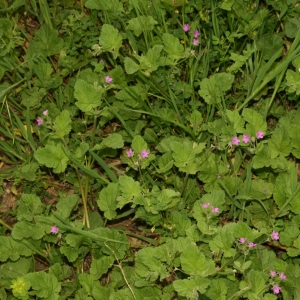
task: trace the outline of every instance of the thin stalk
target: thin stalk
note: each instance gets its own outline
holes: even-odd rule
[[[8,230],[12,231],[14,229],[2,220],[0,218],[0,224],[8,229]]]

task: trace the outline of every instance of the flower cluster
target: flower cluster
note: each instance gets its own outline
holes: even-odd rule
[[[38,126],[41,126],[43,123],[43,119],[40,117],[38,117],[36,121]],[[46,110],[41,113],[46,116],[48,115],[48,110]]]
[[[54,227],[53,225],[50,231],[50,233],[55,234],[57,234],[59,230],[59,228],[58,227],[54,225]]]
[[[140,156],[143,158],[147,158],[149,156],[149,152],[145,149],[144,149],[140,152]],[[134,153],[134,152],[130,147],[129,151],[126,152],[126,154],[128,158],[133,157]]]
[[[246,144],[250,142],[251,141],[251,137],[247,134],[243,134],[243,136],[242,141]],[[238,137],[237,136],[233,136],[231,141],[232,143],[232,145],[239,145],[240,141]],[[256,138],[259,139],[263,139],[264,137],[264,132],[262,131],[257,131],[256,134]]]
[[[278,273],[276,271],[272,270],[270,270],[270,273],[271,277],[275,277],[275,276],[279,275],[280,279],[282,280],[286,280],[286,276],[285,276],[284,272]],[[279,294],[282,288],[277,284],[275,285],[274,285],[272,289],[274,294]]]
[[[271,238],[274,240],[279,240],[279,233],[273,230],[271,234]]]
[[[197,46],[198,44],[199,46],[200,41],[198,39],[199,35],[200,37],[200,32],[196,29],[194,32],[193,37],[194,37],[193,41],[193,45]],[[183,29],[186,32],[188,32],[190,29],[191,28],[189,24],[184,24]]]
[[[214,213],[218,213],[219,212],[219,208],[212,206],[212,212]],[[210,205],[210,203],[202,203],[204,204],[199,204],[204,208],[208,208]]]
[[[238,240],[241,244],[245,244],[247,240],[247,238],[239,238]],[[253,248],[254,247],[258,245],[252,242],[248,242],[248,246],[249,248]]]

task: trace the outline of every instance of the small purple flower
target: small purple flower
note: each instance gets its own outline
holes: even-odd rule
[[[48,114],[48,110],[46,110],[42,112],[43,115],[47,115]]]
[[[36,121],[38,126],[41,126],[43,123],[43,121],[39,116]]]
[[[256,135],[257,139],[263,139],[264,137],[264,132],[260,131],[256,132]]]
[[[279,232],[277,232],[273,230],[271,236],[272,239],[275,240],[279,240]]]
[[[205,204],[200,204],[203,208],[207,208],[210,204],[211,203],[203,203]]]
[[[235,145],[239,145],[240,141],[237,136],[236,136],[232,138],[232,144]]]
[[[140,153],[141,157],[143,158],[147,158],[149,154],[150,153],[145,150],[147,149],[143,149]]]
[[[238,241],[243,244],[246,242],[247,238],[239,238]]]
[[[273,288],[273,293],[275,294],[279,294],[281,289],[282,289],[279,285],[275,285]]]
[[[193,45],[196,45],[194,46],[199,45],[200,41],[196,39],[193,39]]]
[[[50,231],[50,233],[55,234],[57,234],[59,230],[59,228],[58,227],[54,225],[54,227],[53,225]]]
[[[258,245],[252,242],[249,242],[248,245],[251,249],[252,248]]]
[[[107,83],[111,83],[113,80],[114,79],[109,76],[105,76],[105,82]]]
[[[190,30],[190,25],[188,24],[184,24],[183,29],[186,33],[187,32]]]
[[[217,176],[218,180],[219,179],[222,177],[219,173]]]
[[[273,278],[274,277],[277,275],[277,272],[273,270],[270,270],[270,274]]]
[[[229,169],[230,167],[230,165],[226,165],[226,168]]]
[[[127,157],[129,158],[133,156],[134,154],[134,152],[131,148],[130,150],[126,152]]]
[[[212,212],[214,213],[218,213],[219,212],[219,208],[212,206]]]
[[[243,134],[243,139],[241,140],[245,143],[249,143],[250,141],[250,136],[247,134]]]
[[[102,62],[103,60],[103,58],[101,56],[98,61],[98,63]]]
[[[200,36],[200,32],[197,30],[195,30],[194,35],[195,40],[196,39]]]
[[[286,276],[285,276],[284,272],[281,272],[279,276],[282,280],[286,280]]]

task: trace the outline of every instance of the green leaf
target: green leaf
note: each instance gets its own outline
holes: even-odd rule
[[[14,172],[14,176],[21,179],[25,179],[29,181],[35,181],[36,177],[36,172],[38,168],[38,164],[36,163],[30,163],[25,165],[24,165],[20,167],[17,171]]]
[[[149,49],[146,56],[144,56],[142,55],[140,59],[140,69],[145,69],[150,73],[157,70],[157,69],[160,65],[159,64],[159,60],[160,54],[162,50],[164,47],[161,45],[155,45],[153,48]]]
[[[222,98],[221,98],[225,91],[229,90],[231,87],[234,80],[234,75],[227,73],[218,73],[213,75],[209,78],[205,78],[201,81],[200,86],[201,88],[198,93],[204,99],[207,104],[213,104],[220,103]]]
[[[36,150],[34,154],[35,159],[41,164],[43,164],[50,168],[53,168],[53,172],[55,173],[59,173],[64,172],[67,166],[68,161],[68,157],[65,155],[62,144],[59,143],[55,145],[51,144],[47,144],[46,147]]]
[[[201,278],[201,280],[194,280],[194,278],[188,278],[190,279],[176,280],[173,283],[173,285],[175,290],[178,294],[180,296],[185,297],[188,299],[195,299],[195,300],[199,299],[199,296],[198,291],[203,294],[204,294],[208,286],[210,285],[211,281],[205,278]]]
[[[169,152],[164,154],[158,159],[158,163],[159,169],[157,169],[157,172],[160,173],[164,173],[171,169],[173,166],[174,160],[172,158],[172,154],[173,153]]]
[[[81,253],[81,249],[74,249],[74,248],[67,245],[62,245],[59,249],[61,253],[62,254],[66,256],[69,262],[75,262],[78,257],[79,253],[80,251]]]
[[[234,223],[229,224],[225,226],[218,230],[219,232],[209,243],[210,250],[220,254],[220,253],[224,252],[224,257],[233,257],[235,254],[236,250],[232,248],[233,244],[234,244],[235,238],[233,234],[233,227]]]
[[[110,134],[107,138],[103,139],[103,140],[100,144],[96,145],[90,150],[100,150],[104,148],[109,148],[118,149],[123,148],[124,144],[123,139],[121,135],[117,133],[112,133],[114,134]]]
[[[97,202],[98,206],[102,212],[103,210],[104,212],[104,216],[109,220],[110,220],[114,219],[117,215],[116,211],[118,202],[116,200],[119,193],[119,189],[118,187],[119,185],[115,183],[109,183],[107,187],[103,188],[99,194]]]
[[[44,272],[37,272],[35,273],[31,273],[26,275],[25,278],[30,281],[32,287],[32,291],[30,292],[32,295],[36,295],[38,298],[42,298],[48,300],[58,300],[59,298],[59,294],[61,289],[61,285],[58,281],[56,277],[51,274],[48,274]]]
[[[221,5],[221,8],[225,10],[231,11],[231,9],[233,5],[235,2],[235,0],[224,0]]]
[[[63,110],[59,116],[58,115],[54,121],[54,128],[56,132],[55,133],[57,136],[61,138],[70,133],[71,129],[71,121],[70,114],[68,110]]]
[[[207,293],[206,294],[210,299],[215,300],[226,300],[227,298],[226,296],[228,288],[227,287],[227,280],[223,279],[217,279],[219,278],[212,280],[211,285]]]
[[[25,275],[31,270],[32,266],[32,258],[19,258],[17,261],[13,262],[10,261],[1,265],[0,274],[0,278],[17,278]]]
[[[114,262],[114,258],[110,256],[104,256],[99,259],[93,259],[90,269],[90,274],[93,276],[94,280],[99,280],[102,275],[107,273],[108,269],[111,267]]]
[[[87,83],[85,80],[79,79],[78,79],[75,84],[74,89],[74,95],[77,100],[78,100],[75,104],[76,106],[84,112],[90,112],[95,108],[100,106],[102,101],[102,93],[104,92],[104,88],[100,87],[96,87],[91,84]]]
[[[100,45],[107,51],[111,51],[113,54],[114,59],[116,59],[117,58],[119,53],[118,52],[122,44],[122,38],[118,30],[111,25],[105,23],[102,27],[100,36],[99,41]]]
[[[4,262],[8,260],[9,259],[13,261],[19,260],[20,256],[30,256],[32,255],[32,251],[26,246],[20,242],[14,240],[12,237],[8,236],[0,236],[0,261]]]
[[[237,111],[226,110],[226,114],[236,133],[243,133],[245,131],[244,126],[245,122]]]
[[[141,194],[141,190],[139,182],[132,180],[134,179],[128,176],[124,175],[119,178],[120,189],[122,196],[123,197],[128,200],[132,200],[135,197]]]
[[[59,200],[56,204],[56,214],[60,216],[61,218],[65,220],[70,217],[70,216],[72,212],[77,206],[80,200],[77,194],[72,194],[74,195],[70,195],[64,198]]]
[[[177,38],[171,34],[167,33],[164,33],[162,37],[164,45],[165,45],[164,50],[164,51],[168,53],[169,57],[175,60],[179,59],[183,57],[184,50],[183,45],[181,45],[178,39],[179,38]]]
[[[288,246],[292,246],[293,243],[297,238],[299,234],[299,228],[295,226],[289,225],[291,226],[287,226],[280,234],[280,243],[283,245]]]
[[[283,47],[284,42],[281,34],[267,33],[260,37],[257,44],[258,50],[262,51],[262,58],[267,61],[271,59],[274,54],[275,53],[280,49]]]
[[[285,24],[285,29],[284,31],[287,37],[290,38],[294,39],[296,36],[298,32],[300,27],[299,20],[296,18],[290,18],[292,19],[288,19]]]
[[[291,147],[290,139],[288,133],[285,129],[281,127],[277,127],[274,131],[270,140],[269,141],[269,147],[271,150],[272,151],[278,155],[280,154],[286,157],[287,156],[289,155],[292,150],[292,145]]]
[[[147,247],[147,248],[142,249],[137,253],[135,262],[136,264],[136,273],[147,280],[147,282],[154,282],[160,277],[161,281],[162,280],[168,276],[168,273],[166,269],[166,266],[158,259],[155,256],[156,249],[151,247]]]
[[[170,145],[173,152],[172,156],[175,161],[174,163],[175,165],[176,166],[180,168],[185,166],[188,164],[193,162],[195,158],[195,154],[192,147],[191,143],[187,141],[182,141],[184,142],[172,142],[172,144]]]
[[[132,60],[131,58],[127,57],[125,57],[124,61],[124,65],[126,73],[128,74],[132,74],[136,73],[139,69],[139,65]]]
[[[136,135],[133,139],[132,144],[132,148],[135,153],[139,153],[144,149],[148,149],[147,143],[145,141],[140,135]]]
[[[265,134],[267,129],[267,124],[265,120],[263,119],[262,115],[257,112],[253,109],[244,108],[242,115],[245,121],[249,123],[249,124],[246,125],[247,132],[251,134],[249,135],[256,137],[256,132],[259,131],[263,131]]]
[[[39,223],[37,223],[33,224],[26,221],[20,221],[14,225],[12,233],[12,236],[14,239],[21,240],[25,238],[31,238],[36,240],[40,239],[45,235],[46,225]]]
[[[58,37],[58,33],[55,29],[51,29],[47,24],[43,24],[40,28],[35,34],[35,40],[33,40],[30,44],[29,48],[31,48],[27,51],[31,51],[34,53],[39,53],[48,56],[53,56],[51,55],[59,54],[63,47],[63,39]]]
[[[17,209],[17,217],[18,221],[26,220],[28,221],[32,221],[37,214],[40,214],[44,212],[45,206],[41,201],[41,199],[37,196],[33,194],[23,194],[21,200],[17,201],[18,208]]]
[[[122,3],[118,0],[88,0],[85,2],[85,6],[90,9],[94,9],[102,11],[107,11],[105,12],[113,13],[113,16],[117,16],[121,14],[124,11]]]
[[[102,247],[101,250],[104,253],[110,256],[116,257],[118,260],[122,260],[125,256],[126,255],[129,248],[129,244],[127,236],[125,234],[121,233],[114,229],[104,228],[98,228],[92,231],[92,232],[98,235],[99,236],[103,239],[107,238],[115,241],[117,242],[109,241],[104,242],[102,241],[97,241],[97,245],[98,244]]]
[[[296,92],[296,95],[300,95],[300,74],[289,69],[286,73],[286,83],[287,87],[286,89],[288,93],[292,93]]]
[[[139,15],[139,17],[129,20],[128,24],[127,29],[134,31],[134,34],[137,36],[141,35],[144,32],[151,31],[154,29],[154,25],[158,24],[152,16],[145,16]]]
[[[216,271],[214,262],[211,260],[206,259],[203,253],[199,251],[197,247],[193,245],[189,245],[183,252],[180,257],[181,267],[182,265],[182,270],[186,273],[190,275],[197,275],[203,277],[205,277],[214,274]]]

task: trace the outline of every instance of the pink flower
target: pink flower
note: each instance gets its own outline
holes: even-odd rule
[[[195,39],[199,37],[200,36],[200,32],[197,30],[195,30],[194,35],[194,37]]]
[[[285,276],[284,272],[281,272],[279,276],[282,280],[286,280],[286,276]]]
[[[222,177],[219,173],[217,176],[218,180],[219,179]]]
[[[143,149],[140,153],[141,157],[143,158],[147,158],[149,154],[150,153],[145,150],[147,149]]]
[[[279,294],[281,289],[283,289],[279,286],[277,285],[273,287],[273,293],[275,294]]]
[[[239,238],[238,241],[243,244],[244,243],[246,242],[247,238]]]
[[[273,270],[270,270],[270,273],[272,277],[275,277],[277,274],[277,272]]]
[[[98,63],[102,62],[103,60],[103,58],[101,56],[98,61]]]
[[[43,121],[39,116],[36,121],[38,126],[41,126],[43,123]]]
[[[241,142],[240,141],[237,136],[236,136],[232,138],[232,143],[233,145],[237,145]]]
[[[130,150],[126,152],[127,157],[129,158],[133,156],[134,154],[134,152],[131,148]]]
[[[107,83],[111,83],[113,80],[114,79],[109,76],[105,76],[105,82]]]
[[[249,242],[248,245],[251,249],[252,248],[258,245],[252,242]]]
[[[195,46],[199,44],[201,42],[199,40],[195,39],[193,39],[193,45],[195,45]]]
[[[43,115],[47,115],[48,114],[48,110],[46,110],[42,112]]]
[[[59,230],[59,228],[58,227],[54,225],[54,227],[53,225],[50,231],[50,233],[55,234],[57,234]]]
[[[275,240],[279,240],[279,233],[273,230],[271,236],[272,239]]]
[[[226,168],[229,169],[230,167],[230,165],[226,165]]]
[[[186,33],[187,32],[190,30],[190,25],[188,24],[184,24],[183,29]]]
[[[264,135],[263,137],[264,133],[265,132],[259,131],[255,133],[257,134],[256,135],[257,139],[263,139]]]
[[[219,208],[216,207],[216,209],[213,205],[212,208],[212,212],[214,213],[218,213],[219,212]]]
[[[244,134],[243,137],[242,141],[245,143],[249,143],[250,141],[250,136],[246,134]]]
[[[200,204],[203,208],[207,208],[210,204],[211,203],[203,203],[205,204]]]

